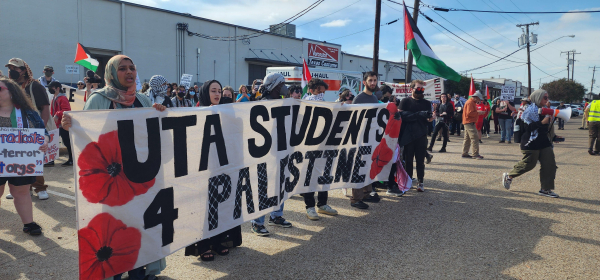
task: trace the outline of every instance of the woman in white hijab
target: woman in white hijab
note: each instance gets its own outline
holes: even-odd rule
[[[523,159],[515,165],[511,172],[503,174],[503,184],[506,189],[509,190],[513,179],[530,171],[540,162],[540,176],[541,190],[537,193],[541,195],[556,198],[560,197],[553,191],[555,186],[554,182],[557,168],[551,139],[555,140],[551,115],[540,115],[540,108],[545,107],[548,102],[548,94],[545,90],[539,89],[530,94],[531,104],[525,110],[522,115],[523,125],[521,129],[523,132],[521,139],[521,151],[523,154]]]

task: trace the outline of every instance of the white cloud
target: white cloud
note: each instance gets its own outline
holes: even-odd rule
[[[340,19],[336,20],[332,20],[332,21],[319,25],[322,27],[343,27],[347,25],[352,20],[348,19],[343,20]]]
[[[591,14],[589,13],[572,13],[568,14],[563,14],[560,18],[560,22],[571,23],[581,21],[589,20],[591,18]],[[587,9],[582,10],[584,11],[594,10],[598,10],[600,8],[589,8]],[[583,11],[579,10],[572,10],[574,11]]]

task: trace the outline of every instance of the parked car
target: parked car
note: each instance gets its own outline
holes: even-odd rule
[[[577,104],[574,104],[570,107],[574,110],[572,111],[577,111],[578,113],[578,115],[583,115],[584,111],[583,113],[583,107],[581,105]]]

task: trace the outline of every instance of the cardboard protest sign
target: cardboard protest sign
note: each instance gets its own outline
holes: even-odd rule
[[[185,87],[185,89],[189,89],[190,85],[191,87],[192,78],[193,80],[193,75],[189,74],[183,74],[180,80],[180,85]]]
[[[516,87],[514,86],[502,86],[501,95],[501,100],[505,100],[514,101],[515,94],[516,90]]]
[[[395,104],[382,104],[344,105],[337,103],[284,99],[275,101],[238,103],[199,108],[179,108],[159,112],[152,108],[136,109],[68,112],[72,117],[71,133],[75,166],[80,264],[80,279],[102,279],[156,261],[198,241],[215,235],[275,210],[289,197],[296,194],[342,188],[358,188],[380,180],[387,180],[396,143],[399,130],[399,117],[389,119],[397,112]]]
[[[440,78],[434,78],[436,79],[425,80],[425,86],[424,97],[426,100],[433,101],[439,98],[442,93],[444,93],[444,80],[446,79]],[[392,94],[396,96],[397,98],[401,99],[410,96],[411,94],[410,84],[401,84],[395,83],[381,82],[382,86],[384,84],[390,86],[393,90]]]
[[[38,148],[45,143],[45,134],[44,129],[16,128],[6,127],[0,127],[0,177],[36,176],[43,175],[43,167],[44,153]]]
[[[58,159],[59,155],[60,144],[59,141],[59,130],[58,128],[49,132],[49,135],[50,139],[48,145],[48,149],[45,154],[44,157],[44,164],[55,160]]]

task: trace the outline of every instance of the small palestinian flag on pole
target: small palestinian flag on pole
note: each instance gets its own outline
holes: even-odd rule
[[[469,97],[475,94],[476,90],[474,82],[472,75],[471,76],[470,86],[469,93]]]
[[[308,83],[311,79],[311,75],[307,64],[304,58],[303,60],[303,64],[302,77],[301,83],[303,94],[302,92],[302,97],[303,99],[305,95],[308,91]]]
[[[461,78],[461,76],[437,57],[421,33],[413,19],[410,15],[404,3],[404,34],[405,40],[404,44],[406,50],[410,50],[419,69],[425,72],[454,81],[459,82]]]
[[[92,58],[89,52],[84,46],[79,43],[77,45],[77,49],[75,58],[74,62],[85,67],[86,68],[94,72],[97,70],[99,63],[98,61]]]

